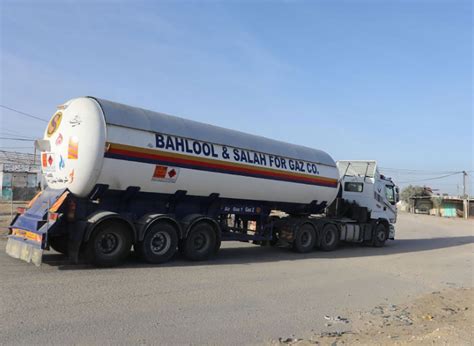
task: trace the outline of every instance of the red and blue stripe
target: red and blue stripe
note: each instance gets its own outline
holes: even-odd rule
[[[233,162],[229,162],[201,157],[159,150],[112,143],[108,143],[105,157],[107,158],[146,163],[204,171],[267,179],[296,183],[329,187],[333,188],[337,188],[337,179],[317,176],[301,173],[283,171],[264,167],[257,167]]]

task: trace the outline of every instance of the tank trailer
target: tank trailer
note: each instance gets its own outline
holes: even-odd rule
[[[83,258],[98,266],[113,266],[122,262],[133,249],[145,262],[162,263],[171,259],[178,251],[191,260],[206,260],[217,253],[222,241],[240,241],[261,245],[291,247],[295,252],[305,253],[317,248],[326,251],[334,250],[341,241],[362,243],[380,247],[389,239],[394,239],[397,211],[398,189],[391,179],[380,174],[375,161],[335,161],[326,152],[154,112],[92,97],[79,97],[60,105],[48,124],[43,137],[34,144],[41,152],[42,173],[48,186],[36,195],[25,208],[20,208],[10,225],[6,251],[10,256],[40,265],[44,251],[51,248],[68,256],[73,263]]]

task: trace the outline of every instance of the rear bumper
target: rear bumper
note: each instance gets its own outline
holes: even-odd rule
[[[37,194],[34,199],[30,202],[26,210],[15,217],[9,227],[10,231],[8,238],[6,249],[6,253],[12,257],[23,260],[30,263],[33,263],[38,266],[41,264],[43,251],[47,246],[48,235],[58,229],[58,223],[62,214],[58,212],[65,200],[69,192],[64,189],[58,190],[48,188]],[[56,218],[50,218],[50,214],[54,214]]]
[[[41,247],[41,243],[34,242],[29,240],[20,238],[16,236],[10,235],[8,238],[6,248],[6,253],[11,257],[23,260],[29,263],[33,263],[37,266],[41,265],[42,260],[43,250]]]

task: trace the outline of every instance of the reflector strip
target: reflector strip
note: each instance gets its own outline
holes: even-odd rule
[[[28,204],[26,207],[27,209],[31,207],[33,204],[38,198],[42,193],[44,191],[39,191]]]
[[[42,235],[41,235],[31,232],[19,229],[12,229],[12,235],[23,238],[29,240],[41,243],[42,239]]]
[[[69,191],[67,191],[63,193],[51,207],[49,210],[51,212],[57,212],[57,211],[61,206],[68,195],[69,193]]]

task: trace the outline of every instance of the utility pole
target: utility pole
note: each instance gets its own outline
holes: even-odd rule
[[[12,220],[13,216],[13,203],[14,185],[14,172],[12,172],[11,175],[11,198],[10,205],[11,213],[10,217]],[[14,169],[11,170],[14,171]]]
[[[461,172],[463,173],[463,198],[467,198],[467,172],[465,171]]]
[[[463,215],[465,219],[468,219],[469,215],[469,197],[467,193],[467,172],[465,171],[463,171],[463,197],[462,195],[463,203]]]

